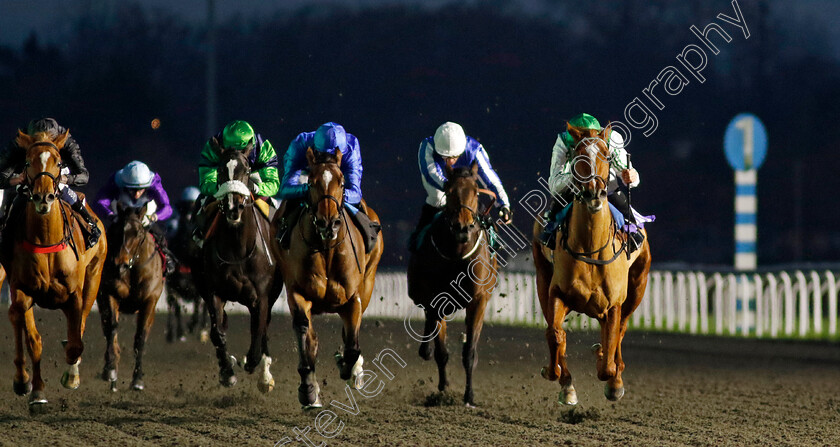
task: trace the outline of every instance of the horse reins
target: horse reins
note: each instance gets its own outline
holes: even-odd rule
[[[78,254],[75,249],[75,245],[69,234],[69,223],[63,206],[60,199],[56,196],[62,217],[62,238],[59,242],[52,244],[37,244],[29,242],[24,239],[21,243],[26,250],[32,253],[37,254],[54,253],[62,251],[67,247],[69,241],[72,246],[78,261]],[[53,193],[58,197],[59,189],[59,182],[56,176],[46,171],[41,171],[33,177],[30,177],[28,171],[24,169],[26,180],[28,185],[32,185],[41,177],[47,177],[53,181]],[[52,148],[59,152],[60,150],[54,143],[47,141],[38,141],[29,146],[29,149],[38,146],[47,146]],[[29,201],[33,201],[31,193],[27,195]],[[29,160],[25,166],[30,166]]]

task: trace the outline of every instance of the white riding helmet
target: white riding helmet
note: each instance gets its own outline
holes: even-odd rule
[[[459,124],[451,122],[446,122],[437,128],[434,137],[435,151],[443,157],[458,157],[465,152],[467,141],[463,128]]]
[[[180,199],[183,202],[193,202],[197,199],[200,194],[200,192],[198,188],[194,186],[190,186],[185,188],[182,192]]]
[[[115,176],[116,185],[122,188],[139,189],[150,187],[154,179],[154,174],[145,163],[136,160],[129,163],[123,168],[119,170]]]

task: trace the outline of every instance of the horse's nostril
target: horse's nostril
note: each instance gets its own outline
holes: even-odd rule
[[[46,200],[49,202],[51,202],[55,200],[55,194],[51,193],[46,196]]]
[[[317,219],[316,218],[315,225],[321,228],[325,228],[326,226],[326,220],[324,219],[319,219],[321,218]]]
[[[32,200],[36,202],[40,202],[41,200],[41,195],[39,194],[32,194]]]
[[[245,205],[241,203],[236,207],[240,210],[243,210],[245,207]]]

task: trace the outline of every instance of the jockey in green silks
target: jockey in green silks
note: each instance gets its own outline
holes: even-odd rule
[[[278,170],[278,158],[275,150],[270,142],[254,131],[253,127],[247,121],[235,120],[226,125],[223,130],[214,137],[218,142],[221,149],[233,149],[249,152],[248,158],[251,170],[250,179],[248,187],[253,194],[255,199],[266,199],[274,196],[278,193],[280,185]],[[203,211],[209,203],[215,200],[215,195],[218,191],[217,180],[217,173],[221,155],[211,142],[212,138],[205,143],[201,152],[198,170],[200,195],[196,202],[203,205],[199,207],[196,216],[196,229],[193,236],[200,244],[203,239],[207,223]]]
[[[573,181],[573,163],[575,142],[567,130],[559,134],[553,147],[549,180],[549,187],[556,200],[547,217],[548,222],[540,239],[545,245],[554,246],[554,234],[561,223],[558,219],[561,210],[574,200],[574,193],[570,187]],[[638,172],[629,164],[623,137],[619,132],[609,132],[609,151],[610,172],[607,189],[608,201],[624,216],[625,224],[638,226],[644,222],[638,222],[627,198],[628,190],[639,185],[640,179]],[[571,118],[569,125],[580,128],[602,131],[603,129],[597,119],[591,115],[583,113]],[[640,246],[644,239],[644,233],[637,231],[631,233],[629,248],[631,252]]]

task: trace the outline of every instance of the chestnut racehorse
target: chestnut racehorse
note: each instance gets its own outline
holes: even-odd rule
[[[217,176],[218,191],[216,195],[217,201],[210,205],[217,207],[213,223],[207,234],[202,249],[200,270],[196,274],[198,289],[210,313],[211,327],[210,336],[216,350],[220,373],[220,383],[228,388],[236,384],[233,367],[237,362],[236,358],[228,354],[225,333],[227,329],[227,315],[223,307],[227,301],[237,302],[245,306],[250,312],[251,345],[242,366],[249,374],[259,369],[258,389],[265,394],[274,388],[274,380],[270,372],[271,358],[268,351],[267,332],[272,307],[282,291],[283,281],[276,275],[277,259],[271,252],[269,238],[269,223],[260,215],[248,185],[251,173],[249,157],[252,145],[242,151],[234,149],[221,149],[218,142],[213,138],[212,143],[221,154]]]
[[[118,202],[116,219],[107,230],[108,252],[97,302],[101,317],[103,332],[106,339],[105,361],[102,373],[102,379],[110,382],[111,391],[117,391],[117,368],[120,357],[120,350],[117,333],[120,313],[137,313],[136,331],[134,341],[135,365],[131,388],[139,391],[144,389],[142,361],[146,341],[155,318],[155,309],[164,287],[163,270],[163,259],[158,251],[154,237],[148,229],[143,226],[143,219],[146,214],[146,205],[140,208],[126,207]]]
[[[618,400],[624,395],[622,375],[625,366],[622,356],[621,343],[625,334],[629,317],[641,302],[646,287],[651,259],[647,236],[641,247],[630,255],[626,255],[626,235],[618,230],[607,204],[607,188],[610,174],[608,141],[611,125],[600,131],[568,126],[568,130],[575,143],[573,163],[573,190],[577,191],[566,225],[558,231],[556,248],[552,252],[544,247],[537,238],[541,230],[539,222],[535,225],[532,246],[537,277],[537,291],[544,316],[548,325],[546,334],[549,350],[549,364],[542,369],[542,376],[550,381],[559,380],[561,386],[560,403],[572,405],[577,404],[577,397],[566,361],[566,335],[563,325],[566,315],[572,310],[599,320],[601,328],[601,343],[595,345],[597,375],[600,380],[606,381],[605,394],[609,400]]]
[[[446,345],[447,319],[455,311],[466,308],[466,339],[463,345],[462,362],[466,372],[466,386],[463,400],[467,406],[474,406],[473,373],[478,361],[476,348],[483,325],[484,314],[498,276],[498,261],[491,253],[486,240],[486,231],[482,225],[478,211],[480,190],[478,184],[477,163],[468,168],[446,169],[447,182],[443,185],[446,198],[445,208],[435,219],[428,229],[422,245],[410,258],[408,269],[408,294],[416,304],[425,310],[425,327],[418,355],[428,361],[431,357],[430,341],[434,338],[435,346],[434,355],[439,371],[439,390],[444,391],[448,386],[446,371],[448,356]]]
[[[352,222],[344,203],[344,179],[340,167],[342,155],[339,149],[335,155],[313,151],[310,147],[306,154],[309,166],[309,194],[297,223],[292,227],[289,247],[283,250],[276,238],[277,228],[283,212],[278,211],[272,224],[272,240],[281,259],[280,265],[285,282],[289,307],[298,348],[301,383],[298,392],[299,401],[305,409],[322,407],[319,395],[320,391],[315,374],[318,339],[312,324],[312,315],[324,313],[338,313],[343,321],[342,337],[344,344],[344,352],[335,354],[342,379],[355,389],[363,387],[363,359],[359,345],[359,334],[362,315],[368,305],[373,289],[376,271],[383,249],[383,243],[381,235],[370,253],[366,255],[363,235]],[[359,205],[373,221],[379,221],[377,214],[363,202]]]
[[[21,219],[7,224],[13,225],[15,240],[12,259],[2,259],[8,274],[11,296],[9,315],[14,331],[16,349],[14,391],[19,395],[30,393],[29,402],[30,410],[36,412],[43,410],[47,401],[44,391],[45,385],[41,375],[42,341],[36,328],[33,306],[62,310],[67,318],[67,340],[64,346],[66,363],[70,366],[61,379],[62,386],[74,390],[80,386],[79,364],[84,347],[82,341],[87,317],[96,298],[108,244],[103,237],[90,249],[85,250],[85,239],[69,205],[59,199],[60,151],[69,136],[67,132],[53,139],[47,133],[38,133],[32,136],[19,132],[16,143],[26,150],[26,200]],[[32,380],[26,372],[23,349],[25,340],[32,362]],[[97,219],[97,224],[103,232],[102,224]]]

